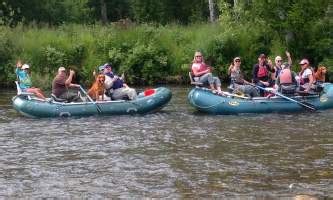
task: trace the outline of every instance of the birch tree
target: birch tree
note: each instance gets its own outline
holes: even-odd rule
[[[212,24],[215,20],[215,13],[214,4],[214,0],[210,0],[208,1],[209,5],[210,18],[210,22],[212,22]]]

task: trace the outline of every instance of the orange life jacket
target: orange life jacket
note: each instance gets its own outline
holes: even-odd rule
[[[280,71],[280,76],[279,74],[280,80],[280,84],[289,84],[293,83],[292,80],[292,73],[290,69],[284,69]]]

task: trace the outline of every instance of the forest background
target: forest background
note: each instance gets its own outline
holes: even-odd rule
[[[16,59],[21,59],[30,65],[34,85],[46,89],[50,89],[52,80],[59,66],[63,66],[76,70],[76,81],[88,86],[92,81],[92,71],[97,67],[107,62],[112,63],[114,70],[118,73],[125,73],[127,83],[141,85],[150,85],[162,83],[188,83],[188,73],[194,52],[198,50],[202,51],[208,64],[214,67],[214,73],[220,77],[224,82],[228,82],[227,70],[233,58],[239,55],[242,59],[242,68],[247,78],[251,78],[252,65],[257,62],[257,58],[260,53],[264,53],[274,60],[275,56],[280,55],[286,60],[285,51],[287,50],[291,53],[293,61],[293,71],[299,71],[298,61],[303,58],[308,58],[312,66],[316,67],[321,63],[329,68],[328,78],[333,81],[333,0],[167,0],[8,0],[2,0],[0,7],[0,87],[12,87],[16,78],[14,72]]]

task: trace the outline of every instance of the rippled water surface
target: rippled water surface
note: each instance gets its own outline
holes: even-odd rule
[[[333,110],[311,113],[285,114],[257,114],[232,116],[213,116],[197,113],[187,102],[188,87],[170,87],[173,93],[172,101],[160,112],[142,116],[124,116],[53,119],[32,119],[21,116],[12,108],[10,100],[15,91],[1,91],[0,108],[0,198],[46,198],[50,197],[71,198],[140,198],[144,197],[159,198],[214,198],[245,199],[249,198],[272,199],[290,199],[297,194],[308,194],[324,199],[333,197]]]

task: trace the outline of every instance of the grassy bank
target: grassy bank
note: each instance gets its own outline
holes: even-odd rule
[[[259,53],[267,53],[272,59],[277,55],[283,55],[287,47],[281,39],[271,31],[261,28],[260,24],[253,26],[229,24],[198,24],[185,27],[176,25],[160,26],[145,25],[135,26],[125,26],[113,25],[109,26],[65,25],[55,28],[39,28],[32,26],[18,26],[14,28],[0,27],[0,86],[5,87],[12,84],[15,79],[14,69],[16,60],[20,58],[31,66],[33,81],[34,85],[47,89],[51,88],[51,82],[59,66],[71,67],[77,71],[76,80],[82,84],[89,85],[92,80],[92,71],[98,66],[108,62],[112,63],[116,72],[126,74],[127,81],[131,84],[153,84],[161,82],[186,83],[189,66],[193,58],[194,51],[202,50],[206,58],[206,62],[215,67],[214,73],[227,82],[226,71],[233,57],[240,55],[243,59],[243,68],[246,74],[249,75]],[[295,52],[291,52],[293,56],[300,56]]]

